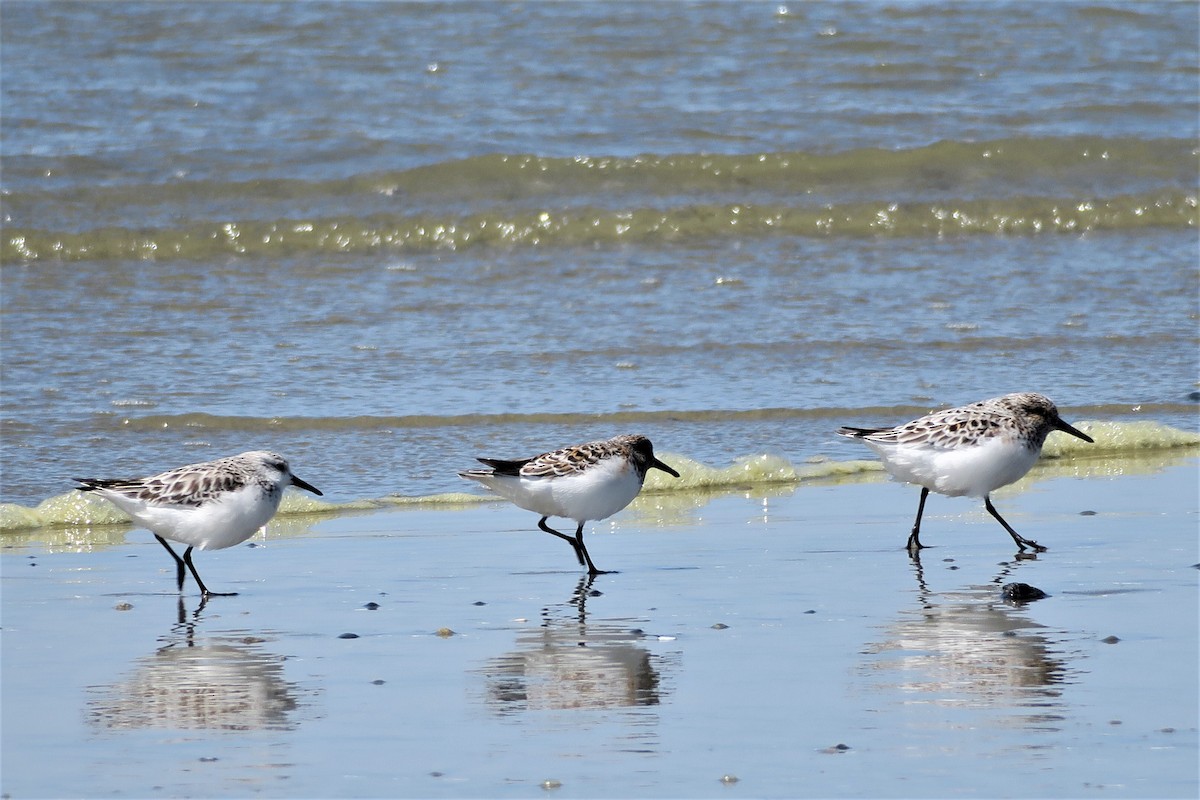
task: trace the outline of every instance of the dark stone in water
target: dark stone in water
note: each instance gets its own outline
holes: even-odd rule
[[[1110,644],[1114,644],[1119,642],[1120,640],[1117,636],[1111,635],[1101,640],[1103,643]]]
[[[1006,584],[1002,588],[1002,595],[1005,600],[1016,602],[1027,602],[1044,598],[1048,595],[1043,591],[1028,584],[1015,582]]]
[[[483,601],[476,601],[472,604],[475,606],[485,606],[487,603]]]
[[[343,633],[338,636],[338,638],[343,639],[354,639],[359,638],[358,634],[354,633],[346,632],[348,633]]]
[[[363,606],[368,610],[376,610],[380,607],[378,603],[372,601],[367,603]]]
[[[1192,391],[1187,395],[1187,399],[1200,402],[1200,391]]]
[[[1080,516],[1093,516],[1097,515],[1097,512],[1093,510],[1085,510],[1080,512]]]

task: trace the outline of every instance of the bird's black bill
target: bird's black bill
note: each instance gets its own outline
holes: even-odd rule
[[[323,493],[315,487],[298,477],[294,475],[292,477],[292,485],[308,491],[318,496],[323,496]]]
[[[666,472],[674,477],[679,478],[680,476],[677,471],[658,459],[654,459],[649,466]]]
[[[1061,431],[1068,433],[1089,443],[1095,443],[1091,437],[1075,428],[1061,419],[1055,420],[1055,428]]]

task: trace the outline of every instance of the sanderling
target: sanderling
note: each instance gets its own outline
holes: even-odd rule
[[[1038,458],[1047,435],[1053,430],[1063,431],[1091,443],[1093,439],[1062,420],[1054,403],[1043,395],[1025,392],[1007,395],[929,414],[906,424],[891,428],[877,429],[842,427],[838,433],[864,442],[882,458],[885,468],[895,479],[922,486],[917,514],[906,548],[914,556],[923,545],[919,542],[920,521],[927,496],[931,490],[949,496],[983,497],[987,511],[1008,531],[1022,552],[1027,547],[1042,553],[1046,548],[1019,535],[999,514],[990,501],[989,492],[1016,481],[1026,474]]]
[[[135,523],[150,530],[176,561],[178,590],[182,591],[186,564],[204,596],[237,594],[210,592],[202,581],[191,559],[192,549],[223,549],[243,542],[266,524],[276,513],[286,486],[293,485],[321,496],[322,492],[293,474],[284,458],[271,452],[251,451],[238,455],[185,466],[152,476],[138,479],[75,478],[82,485],[80,491],[94,491],[129,514]],[[181,559],[171,547],[166,538],[188,546]]]
[[[586,564],[590,575],[601,574],[592,561],[583,541],[583,529],[586,521],[605,519],[626,507],[641,491],[648,469],[657,468],[679,478],[679,472],[655,458],[651,441],[640,435],[620,435],[608,440],[592,442],[564,448],[526,459],[510,460],[483,458],[477,459],[491,468],[460,471],[460,477],[476,481],[522,508],[542,514],[538,528],[571,543],[581,566]],[[578,525],[574,538],[553,529],[545,523],[551,515],[575,520]]]

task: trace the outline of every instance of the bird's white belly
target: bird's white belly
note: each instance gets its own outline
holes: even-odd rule
[[[272,497],[265,497],[258,487],[254,486],[240,491],[229,493],[200,507],[144,506],[136,513],[129,509],[136,522],[165,538],[202,550],[215,550],[234,546],[248,539],[268,522],[277,510],[282,494],[278,492]]]
[[[636,470],[625,459],[609,459],[591,466],[583,472],[551,477],[528,477],[490,476],[479,479],[482,483],[522,508],[547,516],[560,517],[581,521],[605,519],[626,507],[639,493],[641,486]]]
[[[559,510],[556,515],[573,519],[577,521],[606,519],[626,507],[639,493],[641,486],[636,470],[622,459],[614,459],[584,473],[555,480],[550,488],[556,506]]]
[[[992,437],[975,446],[957,449],[937,449],[923,446],[883,445],[867,442],[883,459],[885,467],[896,479],[923,486],[944,495],[980,497],[1018,480],[1026,474],[1039,457],[1041,451],[1028,448],[1018,441]]]

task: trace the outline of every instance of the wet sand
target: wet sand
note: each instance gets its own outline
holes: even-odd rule
[[[280,519],[248,545],[195,558],[209,587],[241,593],[201,604],[189,579],[182,604],[173,590],[173,565],[148,534],[128,528],[104,529],[83,549],[42,536],[5,538],[3,556],[3,793],[12,797],[545,797],[1195,797],[1198,790],[1197,458],[1189,457],[1151,474],[1080,478],[1044,471],[993,499],[1017,531],[1051,548],[1034,559],[1016,560],[1012,542],[975,500],[930,497],[921,538],[930,546],[914,564],[902,550],[918,496],[913,488],[880,481],[745,493],[645,496],[614,520],[589,527],[589,549],[600,568],[620,571],[586,580],[566,545],[535,530],[536,516],[502,503],[447,509],[418,507],[350,516]],[[1030,583],[1050,596],[1021,606],[1001,600],[1002,585]]]

